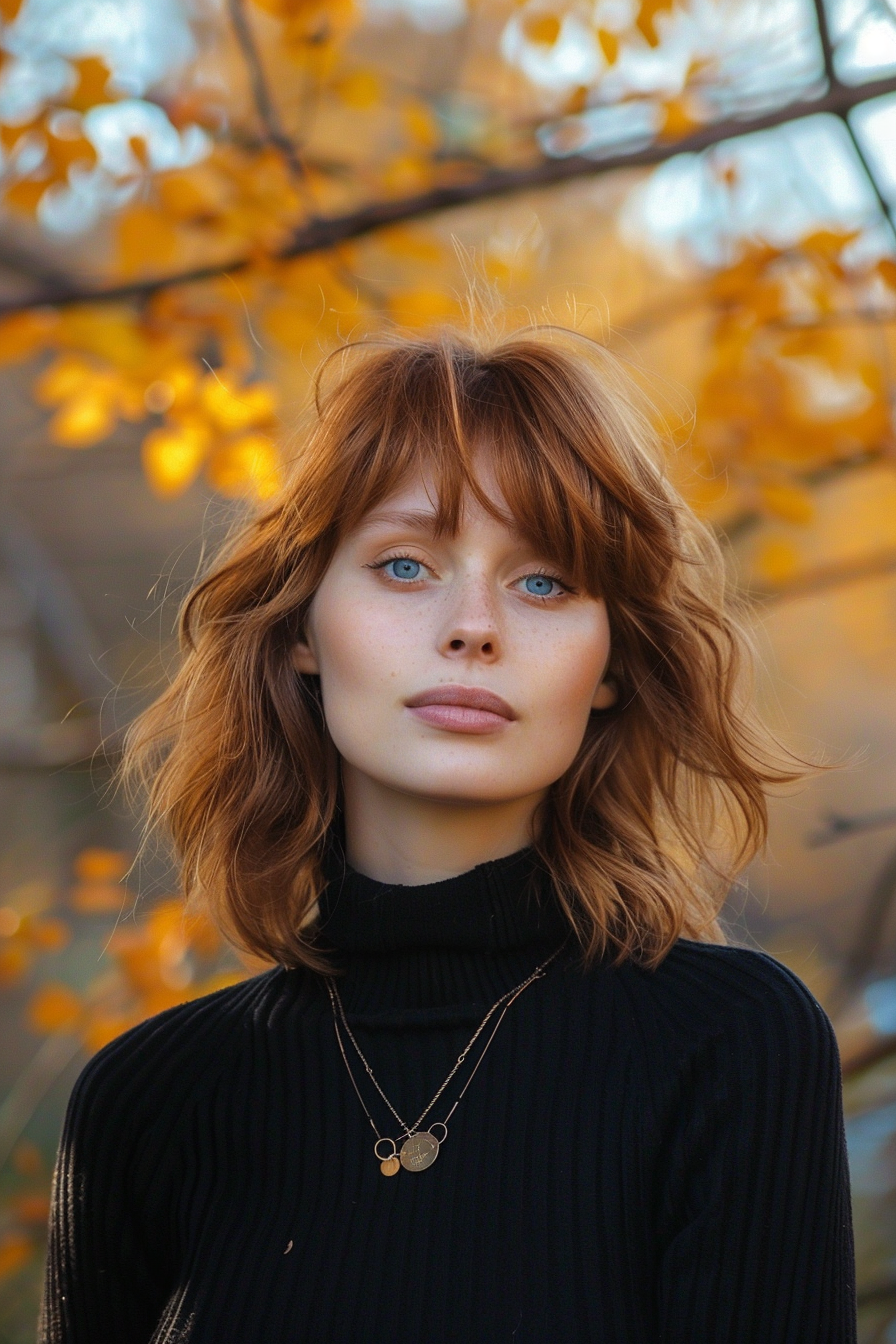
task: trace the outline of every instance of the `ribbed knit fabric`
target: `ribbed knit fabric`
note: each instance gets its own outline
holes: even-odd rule
[[[280,968],[147,1020],[102,1049],[83,1070],[71,1097],[58,1156],[40,1337],[47,1344],[562,1344],[847,1344],[855,1339],[853,1254],[837,1050],[827,1017],[796,976],[760,952],[680,941],[656,971],[605,962],[583,970],[571,946],[512,1005],[461,1104],[433,1167],[385,1178],[372,1151],[374,1138],[337,1049],[329,997],[319,975]],[[336,949],[348,1019],[383,1088],[402,1118],[412,1122],[444,1078],[487,1008],[563,941],[568,927],[553,897],[540,887],[529,850],[419,889],[385,886],[350,872],[333,880],[321,900],[321,941]],[[394,1135],[397,1126],[355,1060],[357,1083],[382,1133]],[[476,1060],[477,1046],[431,1118],[442,1120]]]

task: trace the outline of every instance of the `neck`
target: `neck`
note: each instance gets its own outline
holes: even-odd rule
[[[483,802],[434,799],[404,793],[385,787],[343,762],[346,857],[356,871],[380,882],[417,886],[443,881],[467,872],[482,863],[511,855],[531,844],[534,815],[543,793],[519,799]]]

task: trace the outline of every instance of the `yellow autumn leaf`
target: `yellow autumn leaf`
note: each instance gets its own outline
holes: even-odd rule
[[[660,41],[656,26],[656,20],[659,15],[664,13],[669,14],[674,8],[676,0],[641,0],[635,24],[651,47],[657,47]]]
[[[71,940],[71,930],[61,919],[54,917],[46,917],[41,919],[36,919],[31,922],[29,929],[29,937],[33,946],[44,951],[57,951],[66,946]]]
[[[776,516],[797,524],[806,524],[813,520],[815,512],[814,502],[806,489],[794,483],[785,481],[768,481],[760,484],[760,493],[763,503],[768,511]]]
[[[11,209],[19,213],[35,217],[44,193],[51,184],[51,180],[47,178],[29,178],[19,179],[4,191],[3,198],[6,205]]]
[[[801,560],[798,550],[792,543],[786,540],[769,538],[759,547],[755,562],[758,575],[771,584],[780,584],[792,578],[799,568]]]
[[[442,290],[425,288],[395,292],[389,299],[389,312],[396,324],[400,326],[414,329],[423,329],[454,320],[460,315],[460,306],[457,299]]]
[[[0,986],[6,987],[20,982],[29,968],[31,961],[31,957],[27,949],[18,942],[11,942],[0,946]]]
[[[37,309],[11,315],[0,320],[0,364],[25,360],[45,346],[52,338],[57,326],[57,314],[47,309]]]
[[[0,1235],[0,1279],[5,1279],[11,1277],[29,1262],[35,1250],[34,1245],[29,1237],[22,1233],[15,1231],[10,1231]]]
[[[24,1192],[14,1194],[11,1199],[10,1205],[16,1217],[23,1223],[35,1223],[39,1225],[46,1225],[50,1210],[50,1201],[47,1194],[36,1192]]]
[[[433,235],[424,233],[421,229],[413,229],[402,226],[395,226],[381,232],[378,239],[380,245],[389,253],[405,260],[416,261],[429,265],[433,265],[443,261],[446,255],[444,247]]]
[[[196,418],[156,429],[148,434],[142,443],[142,458],[144,470],[151,486],[162,498],[181,494],[196,478],[211,442],[211,432],[207,424]]]
[[[402,118],[406,134],[412,145],[425,152],[430,152],[437,146],[441,138],[436,117],[430,108],[424,103],[417,100],[408,100],[402,108]]]
[[[81,1022],[83,1010],[83,1003],[79,996],[67,985],[57,982],[51,982],[41,987],[32,998],[28,1007],[28,1015],[29,1023],[35,1031],[43,1033],[67,1032],[75,1030]]]
[[[36,398],[42,405],[56,405],[80,394],[88,387],[95,378],[97,371],[91,363],[79,355],[73,354],[65,354],[58,357],[33,384],[33,391]]]
[[[267,499],[275,494],[280,484],[279,456],[275,444],[263,434],[250,433],[220,445],[214,450],[209,460],[206,473],[211,485],[221,493],[230,497],[237,497],[248,494],[260,499]]]
[[[383,100],[382,79],[376,71],[359,69],[346,74],[334,82],[334,91],[345,105],[355,110],[368,110]]]
[[[215,425],[224,433],[230,433],[269,423],[273,418],[277,404],[277,394],[273,384],[261,382],[239,387],[225,375],[210,374],[203,382],[200,392],[200,403]]]
[[[134,1013],[96,1012],[90,1016],[83,1030],[84,1043],[89,1051],[97,1052],[139,1021],[139,1015]]]
[[[130,856],[123,851],[97,847],[90,847],[81,851],[74,860],[73,868],[76,876],[81,880],[90,881],[100,880],[109,881],[117,881],[124,877],[130,865]]]
[[[688,134],[700,125],[700,121],[695,117],[691,100],[686,95],[670,100],[663,105],[662,112],[661,134],[667,138],[679,138]]]
[[[606,63],[611,66],[616,62],[619,53],[620,41],[618,34],[604,29],[597,29],[598,42]]]
[[[74,110],[83,112],[96,105],[113,101],[118,96],[108,88],[108,83],[111,73],[105,61],[98,57],[91,56],[74,60],[72,64],[75,80],[74,87],[66,99],[67,105]]]
[[[54,168],[54,176],[61,177],[66,176],[71,165],[76,163],[88,168],[93,167],[97,160],[97,152],[92,143],[81,133],[70,136],[62,136],[51,133],[48,129],[46,133],[47,151],[47,158]]]
[[[179,239],[175,223],[160,209],[149,205],[135,205],[128,208],[119,218],[117,236],[119,269],[125,276],[148,270],[154,270],[169,264],[177,255]]]
[[[64,403],[50,421],[49,432],[51,440],[61,446],[72,448],[84,448],[101,441],[111,433],[117,422],[117,411],[114,388],[109,381],[97,379],[95,383]]]
[[[558,40],[562,26],[561,19],[554,13],[531,14],[525,18],[522,26],[524,34],[529,41],[536,44],[548,46],[553,46]]]

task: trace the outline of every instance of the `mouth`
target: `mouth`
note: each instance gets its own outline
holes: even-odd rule
[[[493,732],[504,728],[517,717],[511,706],[499,696],[483,688],[467,687],[456,685],[442,685],[410,697],[405,704],[417,717],[432,726],[450,731],[475,734]]]

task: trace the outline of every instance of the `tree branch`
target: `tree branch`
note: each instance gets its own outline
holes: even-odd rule
[[[285,130],[270,91],[258,48],[242,0],[228,0],[228,11],[234,33],[248,71],[254,105],[265,132],[265,138],[282,156],[292,175],[303,187],[307,186],[307,174],[297,146]]]
[[[340,216],[310,220],[298,228],[287,245],[275,254],[275,259],[287,259],[326,250],[391,225],[411,222],[450,208],[493,199],[523,191],[627,168],[652,167],[680,154],[698,152],[719,143],[823,113],[842,115],[853,107],[875,97],[896,92],[896,76],[853,87],[838,85],[817,99],[799,99],[759,116],[724,119],[674,141],[662,140],[640,151],[608,155],[603,158],[576,156],[560,159],[546,158],[522,169],[492,169],[470,180],[447,183],[409,197],[372,203]],[[28,300],[0,301],[0,315],[42,306],[137,299],[174,285],[195,283],[247,268],[254,258],[243,256],[221,263],[127,284],[65,292],[50,288]]]

